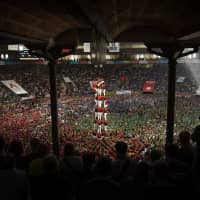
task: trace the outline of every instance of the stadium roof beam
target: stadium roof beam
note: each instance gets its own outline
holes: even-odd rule
[[[33,55],[35,55],[39,57],[42,57],[48,60],[49,72],[50,93],[51,105],[51,117],[52,131],[52,135],[53,151],[55,155],[59,156],[60,151],[59,150],[58,126],[58,117],[57,100],[56,79],[56,70],[55,66],[56,64],[55,60],[59,58],[70,54],[74,52],[75,48],[75,46],[71,45],[68,46],[64,45],[56,45],[56,43],[54,39],[50,39],[48,45],[47,43],[35,44],[27,45]]]
[[[115,40],[121,42],[141,42],[155,44],[160,44],[155,47],[165,47],[165,52],[169,50],[169,44],[176,44],[176,40],[183,40],[184,46],[177,49],[175,57],[183,55],[182,50],[186,47],[193,47],[200,44],[200,38],[198,32],[200,31],[200,20],[198,20],[200,15],[198,1],[194,0],[183,0],[182,2],[171,0],[164,0],[160,5],[160,1],[140,0],[141,1],[123,0],[112,1],[104,0],[91,0],[81,1],[83,0],[70,1],[60,0],[59,2],[55,1],[47,1],[49,2],[38,0],[18,1],[17,3],[13,0],[1,1],[0,31],[19,35],[23,35],[29,38],[34,38],[47,42],[42,44],[39,44],[34,53],[39,53],[42,55],[46,50],[47,43],[48,39],[52,37],[55,38],[60,34],[70,29],[95,27],[98,32],[108,40],[113,38],[109,38],[109,32]],[[172,55],[169,69],[171,76],[170,80],[174,80],[176,59]],[[53,62],[59,55],[60,48],[58,47],[56,51],[54,46],[50,51],[54,54],[53,59],[51,64],[54,66]],[[63,44],[75,44],[74,42],[70,43],[68,42],[71,36],[67,35],[67,41],[63,40]],[[174,47],[170,47],[171,54],[175,53],[173,50]],[[59,38],[57,41],[57,46],[59,46]],[[36,51],[40,45],[41,49]],[[29,45],[32,49],[33,49],[33,45]],[[175,82],[171,84],[175,87]],[[196,32],[198,34],[190,35]]]
[[[194,49],[183,54],[184,49],[185,49],[184,45],[180,43],[174,42],[174,43],[163,45],[162,44],[160,48],[155,48],[155,49],[151,46],[147,45],[147,47],[150,53],[153,53],[163,57],[165,57],[169,60],[168,73],[168,95],[167,114],[167,119],[166,138],[166,145],[171,144],[173,143],[174,125],[175,102],[175,98],[176,78],[176,68],[177,60],[178,58],[183,57],[187,55],[192,54],[198,51],[198,46],[196,45],[190,46]]]
[[[91,25],[91,27],[93,27],[107,42],[112,41],[112,38],[107,29],[104,22],[103,23],[102,18],[98,13],[94,1],[88,0],[83,0],[85,1],[80,0],[76,0],[78,4],[83,12],[83,14],[88,20]]]
[[[48,62],[49,68],[49,77],[50,89],[51,107],[51,114],[52,132],[52,137],[53,147],[53,151],[55,155],[59,156],[59,146],[58,129],[58,117],[57,100],[56,82],[56,74],[55,63],[55,59],[49,59],[49,64]]]
[[[169,60],[168,77],[168,98],[167,113],[166,144],[172,144],[173,142],[174,123],[175,97],[176,73],[176,69],[177,59],[184,56],[194,53],[198,51],[198,47],[200,44],[200,38],[198,33],[189,37],[179,37],[175,34],[171,34],[167,31],[165,29],[161,29],[157,27],[151,26],[135,26],[119,34],[116,40],[120,42],[141,42],[143,41],[149,52],[156,54],[160,56],[165,57]],[[193,48],[193,50],[183,54],[184,48]],[[199,28],[200,30],[200,25]]]
[[[27,37],[13,34],[10,33],[0,32],[0,43],[3,44],[7,44],[5,45],[12,44],[39,44],[44,42],[45,41],[39,40],[32,38]]]

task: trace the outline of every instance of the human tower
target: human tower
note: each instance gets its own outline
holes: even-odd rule
[[[101,78],[99,78],[91,82],[91,86],[94,92],[95,97],[94,102],[95,100],[94,118],[94,130],[93,135],[98,138],[102,138],[107,134],[108,118],[107,120],[108,110],[108,100],[106,96],[106,86],[104,80]]]

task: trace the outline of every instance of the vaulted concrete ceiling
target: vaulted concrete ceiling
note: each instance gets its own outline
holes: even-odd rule
[[[52,1],[32,0],[20,1],[8,0],[2,1],[0,3],[1,12],[0,15],[0,33],[7,33],[43,41],[48,41],[49,38],[58,38],[61,36],[63,42],[69,43],[70,41],[79,40],[82,34],[87,40],[87,35],[92,36],[84,30],[91,30],[95,25],[99,32],[108,34],[113,40],[126,41],[133,41],[157,39],[165,40],[169,38],[171,39],[175,39],[200,31],[200,15],[198,1],[192,0],[183,0],[179,1],[171,0],[104,0],[67,0]]]

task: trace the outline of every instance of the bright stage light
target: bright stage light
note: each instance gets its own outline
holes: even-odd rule
[[[1,54],[1,58],[3,61],[4,57],[4,54]]]
[[[197,56],[196,52],[195,54],[194,52],[192,55],[193,58],[196,58]]]
[[[110,60],[111,58],[111,56],[107,54],[106,57],[107,60]]]

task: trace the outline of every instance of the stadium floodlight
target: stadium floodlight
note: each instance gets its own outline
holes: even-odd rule
[[[4,60],[4,54],[1,54],[1,59]]]
[[[153,59],[156,59],[157,57],[157,55],[155,54],[153,54]]]
[[[106,55],[106,59],[109,60],[111,59],[111,56],[107,54]]]
[[[74,55],[70,55],[70,60],[73,60],[74,62],[75,58]]]
[[[142,59],[144,59],[144,54],[141,54],[140,57]]]
[[[19,51],[23,51],[24,49],[24,45],[19,45]]]
[[[85,42],[84,44],[83,42],[83,48],[85,53],[90,53],[91,51],[91,44],[89,42]]]
[[[196,58],[197,56],[196,52],[195,54],[194,52],[192,55],[193,58]]]
[[[9,44],[8,47],[8,51],[18,51],[19,49],[19,45],[17,44]]]
[[[74,55],[74,60],[77,61],[78,61],[78,55]]]

